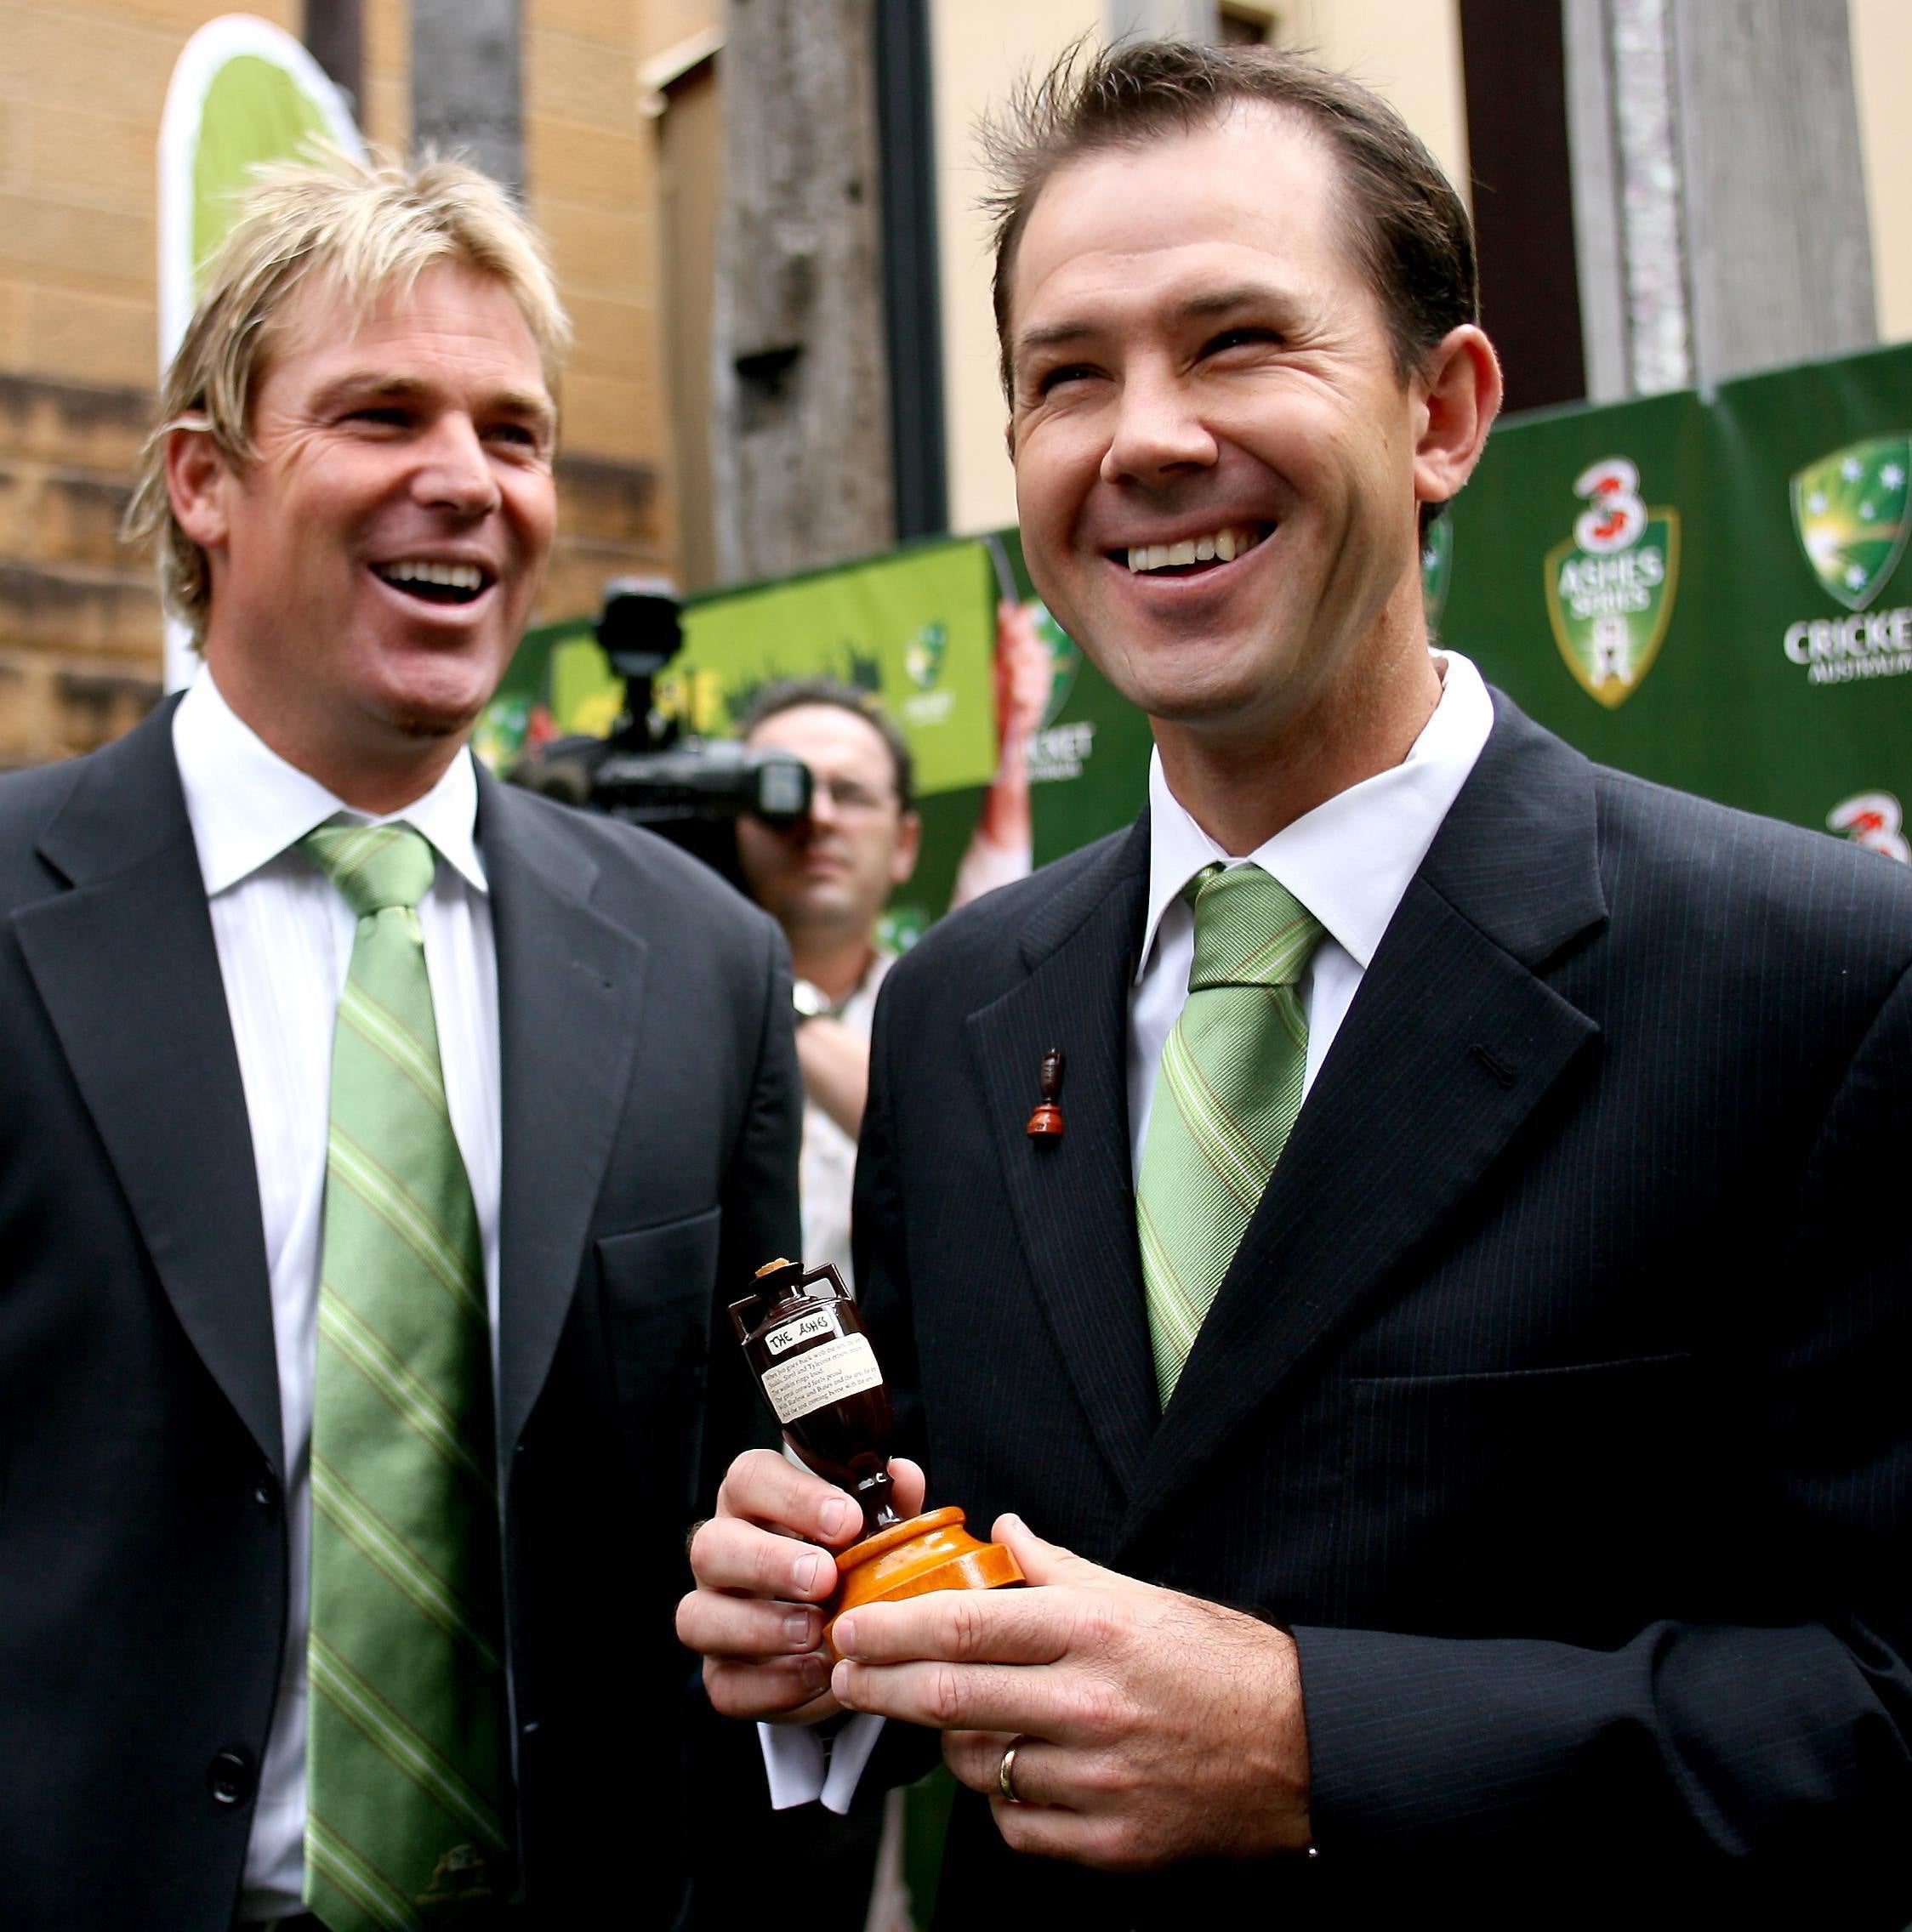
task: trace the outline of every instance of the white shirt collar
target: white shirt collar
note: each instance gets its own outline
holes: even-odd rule
[[[1257,864],[1287,887],[1364,971],[1429,846],[1486,742],[1493,724],[1492,701],[1475,666],[1456,651],[1434,653],[1443,672],[1442,696],[1404,760],[1323,802],[1240,861],[1231,858],[1200,827],[1168,787],[1158,752],[1152,754],[1150,774],[1151,847],[1148,907],[1136,980],[1146,971],[1163,918],[1192,877],[1211,862]]]
[[[221,893],[274,859],[314,828],[342,812],[358,822],[407,822],[426,837],[436,850],[476,891],[487,890],[486,875],[475,845],[476,779],[469,749],[462,750],[430,791],[400,811],[377,819],[345,804],[325,787],[277,755],[234,713],[220,694],[209,671],[202,668],[174,716],[174,747],[208,895]]]

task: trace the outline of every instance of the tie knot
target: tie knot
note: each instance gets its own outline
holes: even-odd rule
[[[1194,881],[1195,945],[1189,986],[1191,993],[1221,986],[1293,985],[1300,978],[1324,929],[1288,889],[1260,867],[1249,865],[1231,868],[1210,868]]]
[[[430,885],[436,864],[435,850],[424,836],[407,825],[357,826],[334,822],[313,829],[299,844],[343,895],[356,914],[362,918],[390,907],[415,908]]]

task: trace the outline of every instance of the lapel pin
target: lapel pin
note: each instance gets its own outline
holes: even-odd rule
[[[1040,1101],[1031,1114],[1025,1130],[1027,1136],[1035,1140],[1058,1139],[1064,1134],[1064,1120],[1058,1100],[1066,1059],[1060,1047],[1049,1049],[1042,1057],[1039,1066]]]

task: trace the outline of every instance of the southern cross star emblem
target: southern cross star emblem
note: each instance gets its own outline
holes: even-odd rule
[[[1830,452],[1799,471],[1792,480],[1791,497],[1795,529],[1805,558],[1824,589],[1850,610],[1861,611],[1871,603],[1898,566],[1912,526],[1908,502],[1908,477],[1912,474],[1912,438],[1901,435],[1867,440]]]

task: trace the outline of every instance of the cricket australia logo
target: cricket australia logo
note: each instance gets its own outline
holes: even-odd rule
[[[1573,481],[1573,493],[1589,506],[1575,519],[1572,536],[1548,553],[1544,568],[1548,612],[1559,649],[1570,673],[1590,696],[1608,708],[1616,708],[1638,688],[1659,651],[1671,615],[1679,564],[1679,516],[1671,507],[1648,508],[1639,495],[1639,473],[1632,461],[1617,455],[1590,465]]]
[[[1850,611],[1858,611],[1869,605],[1896,568],[1907,543],[1908,476],[1912,471],[1912,440],[1903,435],[1857,442],[1801,469],[1791,480],[1791,503],[1795,526],[1805,557],[1824,589]]]
[[[1912,673],[1912,606],[1869,608],[1893,575],[1908,543],[1908,476],[1912,474],[1912,438],[1902,434],[1853,442],[1801,469],[1791,480],[1790,501],[1794,524],[1804,557],[1822,588],[1845,607],[1845,613],[1801,617],[1787,626],[1781,641],[1784,654],[1816,685],[1830,686]]]
[[[919,690],[931,690],[940,679],[947,644],[947,628],[942,622],[933,621],[922,625],[904,646],[905,672]]]
[[[942,724],[949,718],[956,702],[956,692],[942,685],[948,638],[947,628],[942,621],[933,620],[922,624],[903,645],[903,668],[914,690],[903,700],[901,708],[903,723],[917,730]]]

